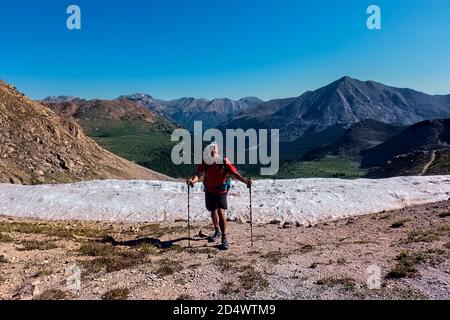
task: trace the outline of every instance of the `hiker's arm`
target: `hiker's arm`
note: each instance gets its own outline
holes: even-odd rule
[[[186,180],[186,184],[189,185],[193,186],[196,183],[200,181],[200,178],[203,174],[204,176],[205,167],[203,163],[199,165],[198,166],[195,173],[191,178],[187,178]]]
[[[248,179],[242,176],[239,172],[235,172],[234,174],[233,172],[233,176],[238,180],[242,182],[247,185],[248,188],[250,188],[252,184],[252,182],[251,178]]]

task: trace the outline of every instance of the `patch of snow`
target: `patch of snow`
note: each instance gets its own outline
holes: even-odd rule
[[[320,220],[327,220],[397,209],[410,205],[442,201],[450,198],[450,176],[426,176],[424,177],[401,177],[375,180],[363,179],[351,180],[314,178],[310,179],[276,180],[255,180],[252,190],[253,220],[257,223],[266,223],[272,220],[305,224],[315,223]],[[47,220],[87,220],[110,221],[157,222],[173,221],[179,219],[187,219],[187,188],[184,183],[160,181],[133,181],[105,180],[57,185],[41,185],[29,186],[6,184],[0,184],[0,214],[10,216],[33,218]],[[243,184],[235,182],[228,196],[229,207],[228,215],[231,220],[239,216],[249,219],[249,191]],[[191,191],[191,217],[193,221],[207,221],[211,218],[204,205],[204,196],[201,185],[197,184]]]

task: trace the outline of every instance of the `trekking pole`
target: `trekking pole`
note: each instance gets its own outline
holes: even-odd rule
[[[252,188],[250,185],[249,192],[250,208],[250,221],[251,243],[251,247],[253,247],[253,231],[252,214]]]
[[[191,236],[190,238],[190,190],[191,186],[192,185],[188,184],[188,246],[191,247],[190,240]]]

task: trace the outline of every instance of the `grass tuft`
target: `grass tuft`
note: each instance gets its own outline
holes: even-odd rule
[[[13,241],[13,238],[10,236],[6,234],[4,234],[0,232],[0,243],[8,243]]]
[[[273,251],[268,253],[260,256],[263,257],[261,258],[268,259],[270,263],[275,264],[277,264],[281,258],[282,258],[286,255],[279,251]]]
[[[154,273],[162,277],[168,276],[178,272],[182,270],[183,268],[182,264],[180,262],[176,261],[172,261],[167,259],[164,259],[159,261],[159,265],[157,270]]]
[[[435,241],[440,239],[439,238],[434,232],[427,230],[416,230],[408,232],[408,236],[406,241],[407,243],[416,242],[431,242]]]
[[[16,250],[21,251],[45,250],[49,250],[57,248],[57,247],[54,243],[46,241],[28,240],[24,240],[20,242],[21,247],[20,247]]]
[[[232,268],[236,266],[237,261],[235,258],[223,257],[218,257],[218,258],[214,260],[214,264],[218,266],[221,271],[228,271],[232,269]]]
[[[103,231],[95,229],[84,228],[73,226],[53,225],[49,223],[37,222],[14,222],[0,221],[0,232],[14,232],[28,234],[36,234],[45,235],[51,237],[57,237],[63,239],[73,239],[77,240],[76,237],[100,238],[104,236]]]
[[[314,247],[310,244],[303,244],[302,246],[301,244],[300,251],[302,253],[307,253],[313,251]]]
[[[261,272],[255,270],[253,266],[247,266],[243,268],[242,267],[243,273],[239,276],[239,280],[241,285],[245,290],[256,289],[261,289],[265,288],[269,286],[269,282],[262,276]]]
[[[450,217],[450,209],[449,211],[443,212],[439,214],[439,217],[442,218]]]
[[[110,244],[93,242],[89,242],[82,244],[79,250],[81,254],[91,257],[95,259],[83,261],[81,263],[88,273],[97,273],[103,270],[107,272],[113,272],[134,267],[144,262],[147,255],[147,250],[132,249],[126,249],[115,247]]]
[[[42,294],[41,294],[35,297],[34,296],[34,300],[62,300],[66,298],[66,294],[64,291],[57,289],[52,289],[44,291]]]
[[[410,219],[401,219],[396,221],[391,224],[391,228],[400,228],[404,226],[405,224],[406,223],[410,221]]]
[[[102,300],[127,300],[129,297],[130,293],[129,289],[125,288],[115,288],[117,289],[112,289],[105,292],[101,297]]]
[[[350,278],[327,277],[327,278],[320,279],[315,282],[315,284],[320,285],[325,285],[331,287],[340,286],[347,290],[353,290],[356,286],[355,280]]]
[[[419,253],[414,253],[403,251],[396,257],[397,265],[387,274],[387,278],[396,279],[407,277],[414,277],[418,275],[418,270],[415,265],[425,262],[426,258],[425,256]]]
[[[224,295],[228,295],[233,293],[237,293],[239,292],[239,288],[236,286],[234,282],[226,282],[224,283],[223,283],[219,291],[219,293],[223,294]]]

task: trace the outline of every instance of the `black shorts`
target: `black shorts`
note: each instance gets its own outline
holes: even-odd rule
[[[227,193],[217,194],[206,192],[205,193],[205,202],[207,210],[212,212],[216,210],[217,209],[228,209],[227,202]]]

